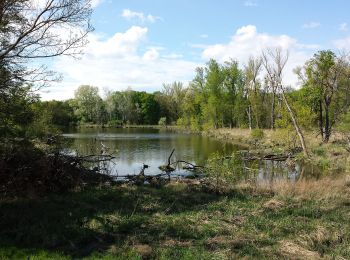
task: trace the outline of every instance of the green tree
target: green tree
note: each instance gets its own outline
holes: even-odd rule
[[[62,55],[70,55],[74,56],[80,53],[87,42],[86,40],[87,34],[93,29],[90,25],[89,19],[91,12],[90,0],[45,0],[41,1],[21,0],[0,0],[0,125],[1,131],[3,136],[18,134],[24,136],[26,131],[22,131],[25,127],[30,125],[34,119],[34,114],[31,108],[31,104],[36,102],[37,97],[29,89],[36,83],[36,88],[45,86],[49,81],[57,79],[53,72],[46,70],[45,66],[36,66],[38,63],[31,62],[36,59],[50,58]],[[60,35],[63,28],[66,32],[64,36]]]
[[[204,97],[206,97],[206,102],[203,106],[203,116],[206,120],[207,125],[216,128],[224,126],[224,118],[225,108],[221,105],[223,105],[224,93],[224,81],[225,77],[222,68],[218,62],[212,59],[208,63],[205,69],[205,78]]]
[[[157,124],[160,118],[160,107],[156,99],[154,94],[150,94],[145,92],[142,92],[141,102],[142,121],[143,124]]]
[[[157,95],[157,98],[156,98],[159,103],[161,111],[161,116],[167,117],[168,123],[176,122],[181,116],[183,111],[183,100],[185,96],[186,91],[183,85],[183,83],[174,81],[176,82],[174,82],[170,84],[163,84],[163,89],[161,93]]]
[[[32,104],[38,102],[38,96],[34,94],[30,91],[30,86],[23,86],[16,88],[10,88],[6,94],[0,95],[0,138],[9,138],[18,136],[25,137],[27,132],[27,128],[33,121],[35,117],[35,114],[31,107]]]
[[[315,54],[313,58],[306,62],[303,68],[302,68],[297,71],[299,78],[303,79],[304,83],[303,87],[307,89],[310,93],[309,100],[314,110],[318,115],[318,124],[321,136],[324,142],[328,142],[332,132],[332,128],[341,114],[349,104],[348,98],[344,99],[347,94],[343,93],[348,91],[349,84],[343,79],[348,77],[346,72],[347,72],[348,65],[343,56],[337,57],[332,51],[328,50],[326,51],[321,51]]]
[[[81,122],[96,123],[102,122],[103,107],[102,106],[102,100],[98,93],[98,87],[95,87],[87,85],[81,85],[75,92],[74,104],[75,108],[75,113]]]

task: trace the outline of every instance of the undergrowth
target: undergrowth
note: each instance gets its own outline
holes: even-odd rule
[[[267,258],[278,259],[284,258],[301,259],[333,258],[350,259],[350,187],[349,176],[338,180],[302,181],[294,184],[279,182],[264,186],[259,186],[248,183],[241,183],[219,194],[204,188],[196,180],[185,183],[173,182],[159,189],[144,186],[118,185],[110,187],[88,188],[78,192],[51,195],[44,198],[20,199],[5,199],[0,202],[0,258],[61,259],[83,258],[92,259],[98,258],[107,259],[199,259]]]

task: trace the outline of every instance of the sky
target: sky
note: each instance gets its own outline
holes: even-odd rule
[[[278,47],[289,51],[289,58],[284,75],[284,83],[298,88],[298,81],[292,69],[301,65],[319,50],[330,49],[337,53],[341,51],[350,51],[350,0],[308,0],[222,0],[218,1],[200,0],[93,0],[92,26],[96,29],[88,36],[89,42],[79,60],[68,57],[58,57],[47,63],[54,70],[63,76],[63,80],[44,89],[40,93],[43,100],[62,100],[74,97],[74,91],[81,85],[90,85],[99,87],[101,96],[108,91],[120,91],[130,87],[134,90],[152,92],[161,90],[163,83],[170,83],[174,81],[180,81],[186,84],[193,79],[196,67],[203,66],[212,58],[220,62],[232,59],[237,60],[242,68],[249,57],[259,55],[263,49]]]

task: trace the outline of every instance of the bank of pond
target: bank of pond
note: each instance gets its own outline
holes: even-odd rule
[[[286,180],[294,182],[301,178],[318,178],[322,173],[322,168],[301,160],[296,160],[294,156],[298,150],[293,151],[273,152],[260,151],[256,149],[249,151],[250,147],[246,144],[237,142],[235,143],[221,140],[202,135],[178,132],[162,128],[158,129],[152,128],[74,128],[64,133],[65,142],[64,153],[81,156],[109,154],[113,156],[112,160],[95,163],[89,163],[88,168],[102,170],[120,181],[129,176],[137,175],[141,172],[146,175],[155,176],[164,174],[173,179],[191,177],[195,176],[200,177],[203,172],[202,166],[211,169],[212,176],[226,170],[225,177],[230,174],[236,180],[246,180],[250,179],[260,183],[278,180]],[[166,172],[161,166],[167,165],[170,158],[173,170]],[[188,165],[198,166],[195,171]],[[169,159],[172,150],[176,151]],[[143,168],[144,164],[148,167]]]

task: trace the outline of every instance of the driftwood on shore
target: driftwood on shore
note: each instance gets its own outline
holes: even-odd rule
[[[271,161],[286,161],[286,160],[294,158],[294,156],[290,154],[273,154],[261,155],[249,154],[245,154],[247,155],[242,155],[241,159],[244,161],[253,161],[257,160],[264,161],[262,160]],[[220,157],[219,160],[228,160],[234,158],[234,156],[222,156],[224,157]],[[195,166],[198,167],[204,167],[202,166]]]
[[[180,164],[184,164],[186,165],[182,167],[183,169],[191,171],[195,171],[200,169],[204,169],[204,166],[198,165],[188,162],[184,160],[177,160],[173,162],[171,162],[171,158],[173,155],[175,150],[174,148],[168,158],[168,164],[166,165],[159,166],[158,168],[163,171],[167,173],[169,173],[173,171],[175,171],[176,167]]]
[[[173,149],[170,154],[168,158],[167,163],[166,165],[162,165],[158,167],[158,168],[165,173],[163,173],[155,175],[145,175],[145,171],[149,166],[145,164],[143,164],[139,174],[135,175],[130,175],[124,176],[127,182],[130,182],[137,185],[141,185],[147,183],[153,186],[159,187],[170,181],[170,176],[171,172],[175,171],[176,167],[180,164],[186,164],[182,168],[186,170],[192,171],[196,171],[199,169],[204,169],[204,166],[195,165],[195,164],[183,160],[179,160],[172,162],[171,163],[171,159],[175,151],[175,149]]]
[[[174,148],[168,158],[168,162],[167,165],[162,165],[158,167],[160,170],[165,172],[168,173],[175,171],[175,168],[171,166],[172,162],[171,164],[171,158],[175,151],[175,148]]]

